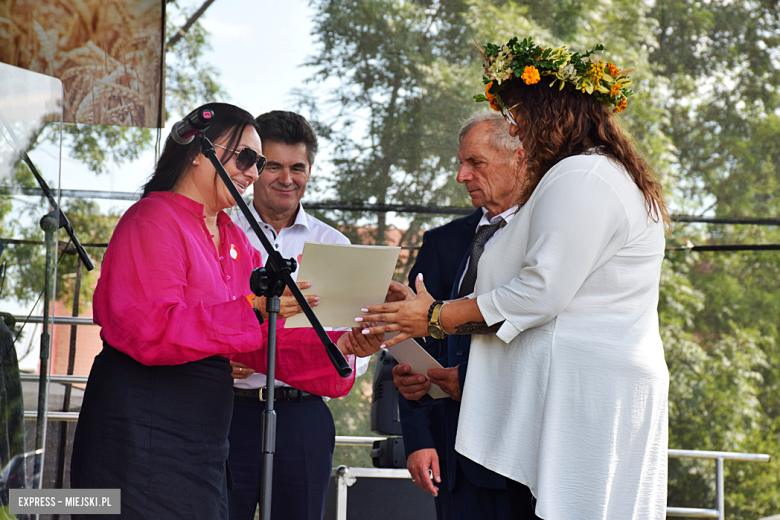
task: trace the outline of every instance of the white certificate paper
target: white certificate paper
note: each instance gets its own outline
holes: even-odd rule
[[[384,302],[400,252],[400,247],[355,245],[306,242],[300,262],[297,280],[311,282],[311,288],[302,290],[303,294],[315,294],[319,296],[319,306],[312,308],[324,327],[341,328],[358,326],[355,319],[364,307]],[[301,313],[286,320],[285,328],[307,327],[311,326],[305,315]]]
[[[399,363],[409,365],[413,374],[421,374],[428,378],[427,371],[432,368],[443,368],[434,358],[413,339],[410,338],[388,348],[390,352]],[[432,383],[428,395],[435,399],[450,397],[437,385]],[[387,340],[388,339],[398,333],[391,333],[386,335]]]

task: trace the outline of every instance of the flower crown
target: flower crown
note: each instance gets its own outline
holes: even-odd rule
[[[494,110],[503,112],[506,108],[500,98],[500,92],[506,87],[506,82],[514,78],[521,78],[527,86],[540,82],[541,76],[555,76],[549,87],[558,84],[561,91],[566,85],[588,94],[595,96],[597,100],[605,104],[614,106],[613,112],[619,113],[627,107],[627,98],[635,93],[628,88],[633,82],[628,76],[633,70],[620,70],[611,61],[605,65],[603,60],[597,60],[594,54],[605,49],[602,44],[597,44],[591,50],[584,53],[571,53],[566,46],[555,48],[544,48],[535,44],[532,38],[525,38],[520,43],[516,37],[501,47],[489,43],[479,50],[487,62],[484,66],[483,82],[486,86],[484,94],[473,96],[477,102],[488,101]]]

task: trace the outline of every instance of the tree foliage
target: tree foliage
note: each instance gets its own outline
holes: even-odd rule
[[[168,48],[166,54],[166,117],[178,117],[199,104],[220,98],[226,94],[218,82],[216,69],[202,58],[209,47],[208,34],[197,21],[175,45]],[[81,124],[63,124],[63,153],[84,164],[93,173],[98,175],[136,159],[144,152],[150,150],[154,143],[154,133],[147,128]],[[5,248],[4,257],[9,266],[4,291],[15,299],[26,304],[34,303],[43,287],[43,266],[45,259],[43,246],[32,244],[13,244]],[[47,204],[43,198],[4,196],[0,200],[0,230],[3,238],[15,238],[39,242],[43,240],[43,233],[37,224]],[[104,213],[95,202],[79,199],[64,199],[63,208],[77,236],[83,243],[107,244],[119,216],[115,209]],[[58,267],[57,293],[67,303],[72,302],[72,294],[67,288],[73,284],[70,277],[75,271],[75,255],[65,254]],[[178,1],[172,0],[166,4],[166,27],[169,35],[177,31],[187,18],[191,9],[181,7]],[[27,152],[50,143],[59,146],[59,133],[50,125],[40,129],[32,138]],[[15,177],[10,184],[30,188],[38,187],[27,167],[21,160],[16,166]],[[81,307],[90,302],[96,279],[84,270],[80,301]],[[97,266],[101,262],[106,247],[88,247],[87,251]],[[52,172],[41,172],[51,186]]]
[[[314,113],[320,134],[331,141],[333,152],[332,163],[337,174],[330,186],[340,200],[388,203],[465,204],[466,196],[456,185],[450,173],[456,166],[457,130],[460,120],[472,110],[462,102],[471,90],[479,89],[478,65],[472,58],[469,29],[462,18],[467,8],[466,2],[385,1],[347,2],[333,0],[315,3],[315,36],[320,48],[308,64],[315,69],[312,81],[336,84],[330,92],[325,109]],[[372,241],[384,244],[387,214],[381,213],[372,217],[378,223]],[[369,215],[342,214],[338,218],[353,227]],[[419,229],[419,222],[428,218],[416,215],[411,226]]]

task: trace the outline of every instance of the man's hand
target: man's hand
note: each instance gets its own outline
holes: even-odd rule
[[[428,374],[431,382],[437,385],[455,401],[461,401],[462,391],[460,385],[458,373],[458,366],[450,368],[433,368],[428,370]]]
[[[302,309],[288,287],[280,298],[280,312],[276,315],[280,319],[286,319],[302,312]],[[266,297],[256,297],[254,307],[260,311],[264,319],[268,319],[268,314],[266,308]],[[316,295],[309,294],[304,296],[311,307],[317,307],[320,298]],[[305,289],[311,287],[311,282],[297,282],[298,289]]]
[[[435,449],[428,448],[415,451],[410,454],[407,459],[407,467],[412,477],[412,481],[420,488],[436,497],[438,494],[438,487],[433,484],[433,481],[440,484],[441,480],[438,455]]]
[[[420,374],[410,374],[410,365],[400,364],[393,368],[393,382],[401,394],[408,400],[418,400],[427,393],[430,389],[431,382],[424,376]]]
[[[236,379],[244,379],[256,372],[252,369],[240,363],[233,361],[229,361],[232,368],[232,377]]]

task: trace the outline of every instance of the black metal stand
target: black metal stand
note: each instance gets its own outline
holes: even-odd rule
[[[268,314],[268,340],[266,386],[266,409],[263,413],[262,432],[263,465],[262,472],[263,486],[261,496],[261,507],[260,518],[264,520],[270,520],[271,516],[273,471],[273,458],[275,453],[276,435],[276,413],[274,409],[275,385],[276,329],[277,315],[280,309],[280,302],[279,295],[274,293],[271,297],[266,298],[266,307]]]
[[[212,143],[202,134],[198,134],[202,154],[209,159],[268,254],[268,259],[264,267],[253,272],[252,290],[259,296],[265,296],[268,314],[268,336],[266,382],[266,409],[263,416],[263,486],[261,498],[261,520],[270,520],[273,465],[276,440],[276,416],[274,408],[274,391],[276,347],[276,327],[277,315],[280,309],[280,296],[288,286],[325,347],[329,358],[340,376],[345,378],[351,376],[352,370],[342,353],[330,339],[292,278],[291,274],[297,266],[294,260],[285,261],[277,250],[273,248],[217,157]]]
[[[49,331],[50,320],[49,311],[51,300],[55,267],[56,243],[56,233],[59,228],[56,213],[52,212],[44,216],[40,221],[40,225],[45,234],[46,252],[43,309],[43,321],[40,345],[40,366],[35,447],[36,455],[34,459],[34,475],[38,478],[33,487],[38,489],[42,488],[46,433],[47,428],[49,357],[51,338]]]

